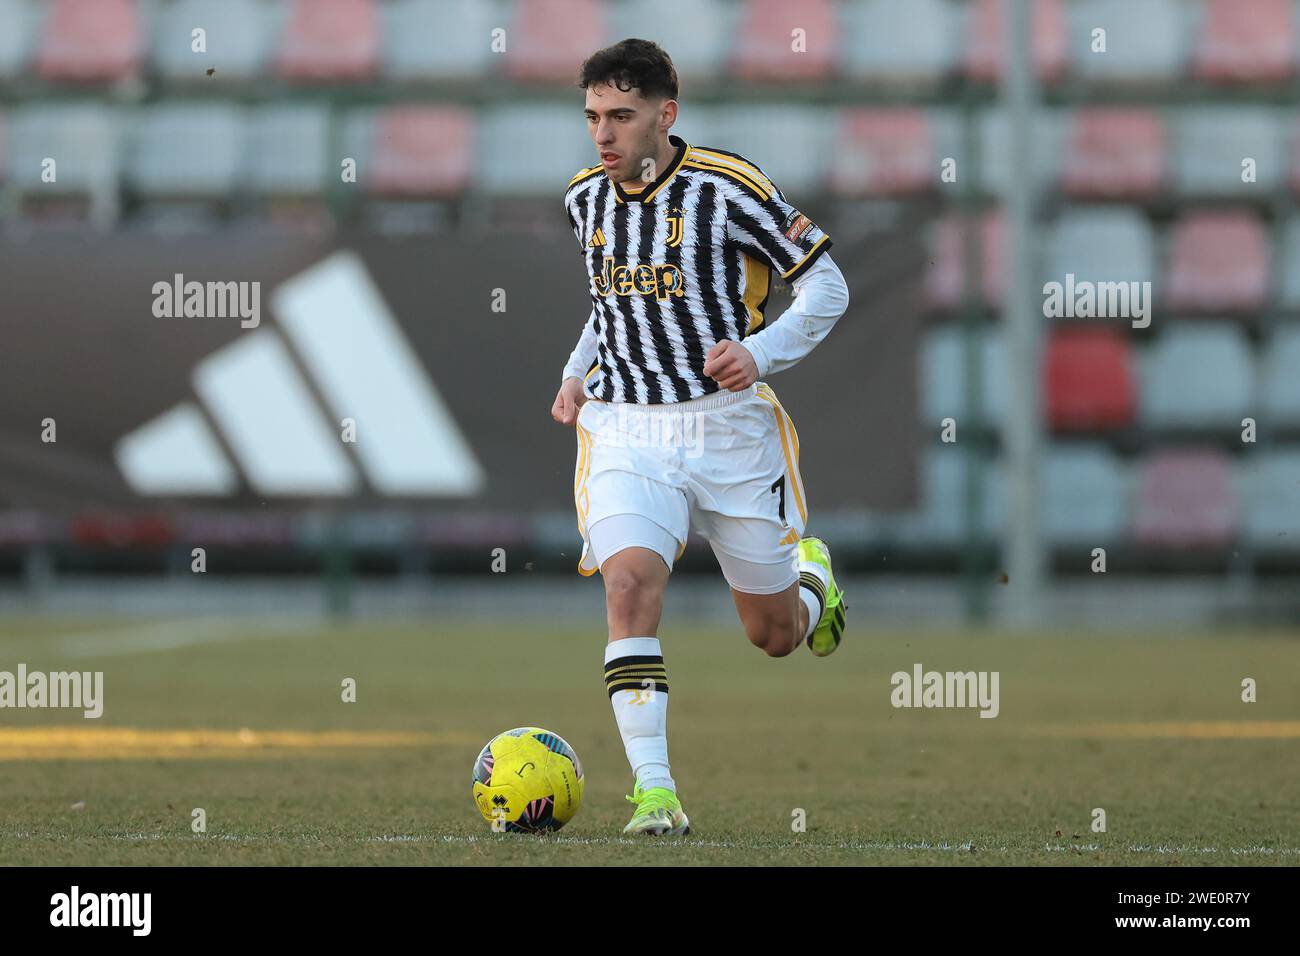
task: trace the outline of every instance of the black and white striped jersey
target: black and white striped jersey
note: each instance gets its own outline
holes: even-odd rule
[[[603,401],[654,404],[680,402],[717,391],[720,387],[702,371],[711,346],[725,339],[740,341],[763,327],[773,271],[789,282],[801,276],[832,243],[824,232],[786,201],[782,193],[758,167],[732,152],[689,145],[676,136],[669,136],[678,153],[659,177],[635,191],[609,179],[600,165],[581,170],[566,188],[565,201],[571,225],[587,264],[594,307],[592,325],[598,339],[597,358],[585,378],[586,395]]]

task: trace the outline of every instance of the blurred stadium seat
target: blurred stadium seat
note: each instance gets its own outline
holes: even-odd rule
[[[829,0],[804,0],[795,7],[781,0],[742,0],[741,12],[736,31],[736,43],[731,56],[732,73],[737,79],[749,82],[787,82],[823,80],[832,75],[838,58],[839,32],[836,9]],[[803,31],[802,49],[795,49],[796,38],[791,35],[796,29]]]
[[[0,0],[0,80],[11,81],[17,78],[25,67],[29,56],[37,18],[34,9],[28,0]]]
[[[961,214],[953,212],[945,216],[933,225],[930,238],[932,254],[926,281],[926,296],[928,304],[935,308],[951,310],[961,306],[965,287],[965,231]],[[1001,306],[1005,292],[1005,259],[1004,218],[1000,209],[987,210],[979,219],[978,240],[981,281],[979,295],[986,305]]]
[[[510,195],[537,194],[555,197],[557,203],[569,181],[578,170],[594,164],[597,160],[594,148],[587,136],[581,113],[574,107],[548,104],[544,106],[513,105],[486,111],[480,123],[479,174],[486,188],[491,191]]]
[[[1263,421],[1271,425],[1293,430],[1300,428],[1300,324],[1288,323],[1278,326],[1272,337],[1266,341],[1261,360],[1261,401]],[[1294,544],[1300,548],[1300,539]]]
[[[1163,126],[1158,112],[1144,109],[1094,108],[1081,110],[1073,115],[1060,183],[1064,192],[1076,199],[1139,199],[1155,196],[1166,184],[1166,164]]]
[[[1263,223],[1250,212],[1237,210],[1188,211],[1171,229],[1169,271],[1165,291],[1167,307],[1177,310],[1249,312],[1262,308],[1269,293],[1269,241]]]
[[[596,50],[607,43],[606,5],[594,0],[516,0],[506,56],[507,73],[511,79],[521,82],[574,83],[581,63]]]
[[[360,82],[371,78],[378,72],[381,32],[375,0],[289,0],[290,6],[276,58],[276,70],[282,79],[299,82]]]
[[[153,36],[152,57],[154,65],[163,76],[172,81],[203,81],[209,79],[206,71],[211,67],[222,80],[249,80],[258,76],[270,52],[274,26],[269,7],[254,0],[228,0],[215,4],[202,0],[179,0],[161,9]],[[206,54],[192,51],[192,30],[201,26],[206,32]]]
[[[1102,444],[1053,444],[1046,447],[1043,462],[1043,490],[1040,520],[1048,542],[1059,547],[1083,544],[1093,546],[1121,540],[1128,526],[1130,507],[1127,469],[1115,454]]]
[[[920,109],[845,109],[839,117],[839,129],[831,156],[829,187],[837,194],[846,196],[903,195],[933,190],[937,184],[937,160],[933,152],[927,115]]]
[[[249,124],[248,137],[251,181],[254,189],[267,196],[310,197],[320,194],[331,171],[328,154],[329,112],[323,105],[281,103],[256,109]]]
[[[1167,327],[1155,343],[1147,348],[1141,359],[1142,387],[1139,420],[1147,428],[1199,429],[1227,432],[1240,430],[1242,418],[1252,414],[1254,373],[1254,359],[1244,332],[1234,324],[1186,323]]]
[[[841,33],[843,37],[842,70],[849,78],[874,84],[932,87],[953,73],[957,66],[958,34],[961,23],[960,8],[948,0],[865,0],[844,6],[841,15]]]
[[[964,540],[965,531],[968,469],[980,467],[975,480],[977,492],[985,503],[979,524],[979,536],[987,541],[998,529],[996,500],[999,494],[995,471],[991,465],[979,466],[968,446],[957,443],[929,446],[922,451],[920,475],[919,506],[915,511],[903,514],[894,526],[898,545],[908,548],[933,549],[954,549]]]
[[[1276,83],[1288,79],[1295,73],[1296,33],[1291,0],[1251,0],[1247,5],[1238,0],[1206,0],[1194,51],[1192,67],[1195,77],[1217,83],[1263,82]]]
[[[1292,449],[1263,452],[1245,464],[1239,479],[1243,537],[1257,551],[1295,551],[1300,549],[1300,450]]]
[[[1128,427],[1134,422],[1137,401],[1134,363],[1128,341],[1115,330],[1080,327],[1058,327],[1053,330],[1046,346],[1045,367],[1047,422],[1056,431],[1098,431]]]
[[[1192,107],[1182,110],[1178,120],[1176,149],[1173,157],[1177,187],[1183,194],[1193,196],[1237,196],[1259,198],[1282,183],[1283,141],[1282,115],[1268,107],[1235,105]],[[1256,179],[1252,182],[1243,182],[1243,161],[1248,157],[1256,163]]]
[[[48,0],[44,30],[37,47],[35,63],[40,77],[54,82],[107,83],[130,79],[138,73],[142,60],[143,46],[138,4],[133,0]]]
[[[9,149],[9,171],[12,184],[20,191],[39,191],[63,194],[85,194],[116,187],[119,164],[120,118],[116,110],[99,103],[77,102],[32,103],[19,107],[10,116]],[[57,180],[42,183],[42,163],[46,158],[57,159]]]
[[[381,7],[384,35],[383,67],[386,74],[396,80],[416,82],[437,81],[464,81],[483,76],[488,72],[491,57],[491,30],[504,24],[495,19],[498,11],[495,5],[472,0],[396,0]]]
[[[729,0],[628,0],[613,6],[610,13],[613,39],[645,36],[648,24],[653,24],[654,39],[670,52],[683,87],[683,98],[691,98],[693,81],[712,82],[720,76],[726,65],[740,10],[739,5]]]
[[[1006,111],[997,107],[982,111],[979,123],[979,175],[981,188],[1005,197],[1009,191],[1020,187],[1027,179],[1024,162],[1013,152],[1010,126]],[[1063,163],[1068,119],[1062,110],[1042,109],[1036,114],[1032,132],[1032,156],[1034,180],[1040,189],[1056,181]],[[951,151],[945,150],[942,155],[962,156],[964,151],[958,148]],[[949,130],[944,138],[953,136]]]
[[[1133,526],[1133,541],[1142,546],[1157,548],[1222,548],[1229,544],[1237,530],[1237,513],[1234,483],[1230,460],[1222,452],[1212,449],[1165,449],[1153,452],[1138,464],[1138,484]]]
[[[776,104],[697,108],[687,110],[680,135],[693,145],[717,148],[740,154],[761,169],[787,197],[797,203],[810,193],[824,191],[836,131],[834,111],[814,106],[800,106],[782,103]]]
[[[1133,208],[1075,207],[1065,210],[1050,230],[1047,239],[1045,281],[1065,282],[1067,274],[1074,274],[1076,282],[1150,281],[1155,279],[1154,235],[1148,219]]]
[[[371,161],[372,173],[368,180],[370,192],[387,197],[446,197],[458,195],[469,188],[474,167],[473,124],[471,114],[457,107],[409,106],[388,108],[378,118]]]
[[[999,81],[1006,62],[1006,31],[1004,17],[1007,0],[970,0],[965,11],[967,19],[964,32],[967,43],[964,60],[965,73],[974,80],[991,83]],[[1034,66],[1041,81],[1054,83],[1062,79],[1066,70],[1067,31],[1064,6],[1061,0],[1029,0],[1032,8],[1031,33]]]
[[[1172,83],[1181,76],[1187,56],[1188,43],[1185,13],[1190,5],[1180,0],[1078,0],[1069,6],[1070,38],[1070,72],[1088,82],[1139,86]],[[1105,29],[1106,52],[1093,52],[1093,30]]]
[[[922,343],[920,367],[921,408],[925,429],[937,429],[944,418],[955,418],[959,437],[966,423],[967,395],[967,377],[965,373],[965,332],[960,326],[946,325],[929,330]],[[1002,333],[994,331],[981,331],[976,334],[980,359],[980,394],[985,424],[999,425],[1005,413],[1008,365]]]
[[[1292,311],[1300,310],[1300,218],[1292,217],[1285,225],[1278,257],[1279,289],[1280,306]]]
[[[127,183],[142,196],[152,199],[184,199],[227,200],[239,188],[246,158],[244,109],[225,103],[172,103],[152,108],[139,119],[134,129],[124,168]]]

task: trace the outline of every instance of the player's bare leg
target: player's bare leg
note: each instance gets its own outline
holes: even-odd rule
[[[662,613],[663,597],[670,572],[662,557],[650,549],[638,547],[629,547],[612,554],[601,566],[601,574],[605,584],[609,638],[609,642],[631,637],[656,637]]]
[[[656,551],[640,547],[627,547],[610,556],[600,567],[605,582],[609,636],[605,657],[605,676],[615,717],[636,782],[630,800],[637,808],[624,834],[681,835],[689,832],[689,823],[675,792],[667,755],[666,720],[668,697],[667,673],[656,634],[662,611],[663,597],[670,571],[665,561]]]
[[[815,656],[828,656],[838,647],[844,630],[847,605],[832,573],[829,549],[820,538],[804,537],[799,542],[799,579],[783,591],[769,594],[745,592],[732,588],[733,599],[750,641],[771,657],[787,656],[801,643],[806,643]]]
[[[771,594],[753,594],[732,589],[733,599],[749,640],[771,657],[782,657],[791,653],[803,642],[808,626],[808,610],[799,597],[800,585],[797,581],[784,591]]]

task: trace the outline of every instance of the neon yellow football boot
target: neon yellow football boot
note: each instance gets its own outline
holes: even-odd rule
[[[630,822],[625,826],[623,833],[629,835],[640,834],[678,836],[689,834],[689,822],[675,793],[663,787],[654,787],[643,791],[638,783],[634,788],[634,794],[625,798],[636,805],[636,810]]]
[[[829,550],[825,542],[815,537],[803,537],[798,544],[800,561],[818,564],[825,569],[828,585],[825,589],[825,594],[821,594],[821,583],[812,573],[801,575],[801,583],[815,590],[822,596],[824,605],[821,619],[806,642],[813,655],[825,657],[833,653],[840,643],[845,626],[845,614],[847,607],[844,594],[836,585],[833,575]]]

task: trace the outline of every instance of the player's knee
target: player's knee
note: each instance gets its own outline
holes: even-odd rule
[[[655,613],[662,599],[661,589],[658,582],[653,576],[634,566],[623,565],[605,569],[602,574],[605,582],[607,609],[612,617],[624,620]]]
[[[752,643],[770,657],[783,657],[792,653],[798,643],[795,622],[783,616],[765,618],[746,629]]]

